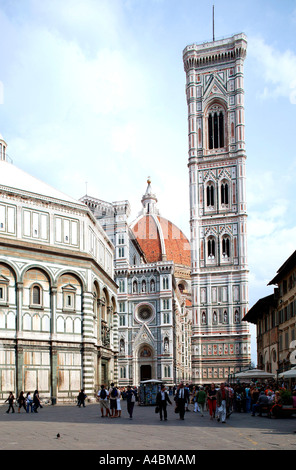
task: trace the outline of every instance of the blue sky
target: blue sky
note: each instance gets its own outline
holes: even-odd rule
[[[107,201],[129,200],[132,207],[131,222],[141,209],[141,198],[146,188],[147,175],[151,177],[161,214],[175,223],[189,236],[189,214],[187,124],[187,112],[182,51],[188,45],[212,40],[212,0],[62,0],[21,0],[10,1],[0,0],[0,132],[8,143],[8,152],[15,165],[77,199],[86,193]],[[248,39],[248,50],[245,65],[245,103],[247,167],[248,246],[250,277],[250,308],[259,298],[273,292],[267,285],[283,262],[295,249],[295,195],[296,157],[294,148],[296,96],[296,0],[247,1],[215,0],[215,39],[244,32]]]

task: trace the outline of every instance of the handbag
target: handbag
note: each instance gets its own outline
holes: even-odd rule
[[[155,411],[155,413],[159,413],[159,406],[156,406]]]
[[[175,411],[176,414],[179,413],[179,408],[180,407],[176,406],[174,411]]]

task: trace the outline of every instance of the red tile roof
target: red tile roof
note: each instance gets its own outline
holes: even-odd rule
[[[176,264],[190,266],[190,244],[187,238],[180,229],[171,222],[164,218],[159,216],[143,215],[141,219],[136,223],[132,229],[134,234],[146,257],[148,263],[166,260],[168,261],[172,261]],[[162,251],[162,245],[161,240],[164,240],[164,248]],[[156,222],[155,218],[157,219],[158,223]]]

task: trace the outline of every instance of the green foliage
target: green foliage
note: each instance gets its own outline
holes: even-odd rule
[[[281,390],[280,391],[280,395],[282,402],[283,405],[288,405],[292,404],[292,395],[291,391],[285,390],[287,389],[283,389]]]

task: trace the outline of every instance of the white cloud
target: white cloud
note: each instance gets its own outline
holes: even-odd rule
[[[250,37],[248,41],[248,52],[251,57],[257,61],[257,69],[266,82],[266,85],[261,93],[261,98],[268,98],[281,96],[288,97],[291,103],[295,104],[296,97],[296,93],[295,89],[296,85],[295,79],[296,73],[296,56],[293,50],[287,49],[284,51],[277,49],[275,46],[267,44],[261,37]]]

